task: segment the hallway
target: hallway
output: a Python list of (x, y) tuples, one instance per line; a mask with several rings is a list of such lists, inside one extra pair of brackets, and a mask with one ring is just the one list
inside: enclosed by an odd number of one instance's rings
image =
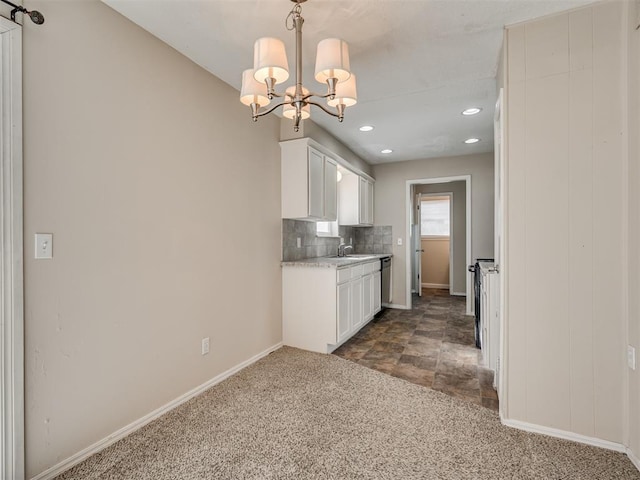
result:
[(465, 315), (465, 298), (450, 296), (446, 290), (424, 289), (422, 297), (413, 296), (413, 310), (386, 309), (349, 341), (336, 350), (334, 354), (362, 365), (485, 407), (497, 411), (498, 401), (496, 391), (492, 388), (493, 372), (480, 366), (481, 354), (474, 344), (474, 318)]

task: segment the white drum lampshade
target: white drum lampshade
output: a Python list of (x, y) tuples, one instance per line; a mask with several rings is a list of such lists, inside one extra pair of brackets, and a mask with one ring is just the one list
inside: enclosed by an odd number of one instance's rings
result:
[[(283, 107), (283, 116), (289, 119), (295, 119), (296, 107), (290, 104), (284, 104)], [(310, 117), (310, 105), (308, 104), (302, 108), (301, 113), (301, 117), (303, 120)], [(290, 98), (293, 98), (295, 94), (295, 85), (286, 89), (286, 93), (288, 94)], [(308, 95), (309, 91), (305, 88), (302, 88), (303, 95)]]
[(249, 106), (253, 103), (263, 106), (269, 105), (270, 101), (267, 95), (267, 88), (265, 84), (256, 81), (254, 77), (254, 73), (253, 69), (248, 69), (243, 72), (242, 79), (242, 84), (240, 97), (240, 101), (245, 105)]
[(356, 76), (352, 73), (349, 79), (336, 85), (336, 92), (333, 100), (329, 99), (327, 102), (329, 106), (335, 107), (339, 104), (343, 104), (347, 107), (357, 104)]
[(266, 78), (275, 78), (275, 85), (286, 81), (289, 77), (288, 63), (284, 44), (280, 39), (268, 37), (264, 37), (257, 40), (254, 45), (254, 78), (259, 82), (263, 84)]
[(330, 78), (337, 78), (338, 82), (346, 81), (351, 75), (350, 70), (348, 44), (343, 40), (336, 38), (327, 38), (318, 43), (317, 50), (315, 73), (315, 78), (319, 83), (324, 83)]

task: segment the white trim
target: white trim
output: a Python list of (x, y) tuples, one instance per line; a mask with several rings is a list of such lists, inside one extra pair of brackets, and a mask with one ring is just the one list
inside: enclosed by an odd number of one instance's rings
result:
[(411, 307), (406, 305), (396, 304), (390, 303), (392, 304), (382, 304), (383, 307), (394, 309), (406, 310), (410, 310), (412, 308)]
[(450, 295), (453, 296), (465, 296), (467, 295), (463, 292), (450, 292)]
[(494, 254), (498, 275), (498, 305), (499, 341), (497, 365), (497, 371), (493, 381), (497, 383), (497, 392), (499, 400), (499, 410), (501, 415), (508, 416), (508, 391), (507, 387), (508, 377), (506, 367), (509, 363), (507, 338), (508, 326), (506, 321), (507, 305), (508, 300), (506, 291), (507, 279), (507, 250), (506, 245), (508, 240), (506, 235), (507, 203), (507, 152), (506, 145), (508, 140), (506, 133), (507, 121), (506, 117), (507, 109), (505, 108), (506, 98), (503, 88), (500, 88), (494, 115), (494, 237)]
[(501, 423), (506, 426), (521, 430), (576, 442), (615, 451), (626, 453), (627, 451), (626, 447), (622, 444), (584, 435), (558, 429), (552, 428), (515, 420), (501, 418)]
[(631, 449), (627, 447), (626, 449), (626, 453), (628, 457), (637, 469), (640, 471), (640, 460), (634, 453)]
[[(472, 178), (470, 174), (465, 175), (406, 180), (406, 189), (405, 206), (406, 210), (405, 221), (405, 238), (407, 239), (405, 248), (406, 290), (406, 304), (410, 310), (412, 304), (411, 291), (412, 280), (411, 275), (411, 242), (407, 240), (411, 238), (411, 218), (413, 202), (411, 191), (411, 186), (419, 184), (428, 184), (447, 183), (457, 181), (465, 181), (466, 185), (466, 265), (471, 264), (471, 240), (472, 236), (471, 201), (471, 192)], [(467, 270), (466, 279), (466, 312), (468, 315), (473, 314), (472, 278), (471, 274)]]
[(451, 285), (447, 284), (441, 284), (427, 283), (423, 283), (421, 284), (422, 288), (428, 288), (445, 289), (449, 289)]
[(53, 478), (116, 442), (127, 436), (194, 397), (238, 372), (283, 346), (281, 341), (260, 353), (220, 374), (146, 415), (66, 459), (32, 478), (32, 480), (48, 480)]
[(23, 177), (22, 126), (22, 27), (0, 16), (1, 79), (0, 104), (1, 125), (0, 176), (2, 183), (0, 187), (0, 263), (1, 267), (0, 294), (0, 478), (24, 479), (24, 333), (23, 260)]

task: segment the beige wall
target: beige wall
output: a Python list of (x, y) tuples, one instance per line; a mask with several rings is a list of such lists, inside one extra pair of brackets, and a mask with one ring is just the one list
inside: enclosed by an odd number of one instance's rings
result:
[[(358, 171), (357, 173), (363, 172), (372, 177), (372, 167), (342, 143), (317, 124), (311, 120), (305, 120), (301, 122), (299, 132), (294, 132), (293, 127), (293, 121), (282, 117), (280, 128), (280, 140), (286, 140), (307, 137), (311, 138), (338, 155), (351, 164)], [(318, 110), (313, 110), (317, 108), (312, 106), (312, 115), (328, 115)]]
[(508, 352), (507, 418), (620, 443), (624, 442), (624, 301), (626, 266), (625, 243), (625, 110), (623, 39), (623, 2), (608, 2), (508, 28), (507, 37), (508, 72), (507, 231), (507, 308), (506, 312)]
[(462, 294), (466, 294), (466, 281), (467, 271), (466, 248), (466, 186), (464, 181), (449, 182), (451, 183), (416, 185), (415, 193), (433, 193), (452, 192), (453, 194), (453, 261), (453, 289), (452, 293)]
[[(26, 368), (26, 453), (29, 478), (234, 366), (281, 341), (281, 322), (279, 118), (273, 116), (253, 125), (248, 109), (239, 103), (237, 92), (101, 3), (95, 1), (31, 1), (29, 6), (43, 11), (47, 22), (41, 27), (27, 26), (24, 37), (24, 61)], [(54, 233), (54, 259), (35, 261), (31, 258), (34, 232)], [(209, 336), (212, 353), (200, 355), (201, 338)]]
[[(408, 180), (425, 179), (464, 175), (471, 175), (472, 228), (471, 232), (472, 258), (493, 256), (493, 187), (494, 183), (493, 168), (493, 153), (485, 154), (438, 158), (415, 161), (398, 162), (374, 166), (375, 188), (375, 218), (376, 224), (392, 226), (394, 236), (393, 251), (393, 304), (404, 305), (406, 301), (406, 291), (412, 287), (406, 283), (406, 243), (409, 239), (405, 238), (407, 230), (407, 197), (406, 186)], [(397, 245), (397, 238), (402, 238), (403, 246)]]
[(450, 242), (448, 238), (422, 238), (421, 243), (423, 252), (421, 256), (422, 272), (422, 277), (421, 282), (423, 285), (427, 284), (431, 286), (437, 285), (443, 288), (449, 288), (450, 250)]
[(628, 50), (629, 68), (628, 90), (629, 94), (628, 109), (629, 133), (629, 170), (628, 177), (629, 209), (628, 213), (629, 225), (629, 249), (628, 274), (629, 282), (628, 343), (636, 348), (637, 364), (636, 370), (627, 369), (629, 385), (629, 446), (636, 459), (640, 459), (640, 137), (638, 133), (640, 129), (640, 30), (636, 30), (636, 26), (640, 23), (640, 9), (637, 2), (628, 2), (629, 13), (628, 21), (629, 52)]

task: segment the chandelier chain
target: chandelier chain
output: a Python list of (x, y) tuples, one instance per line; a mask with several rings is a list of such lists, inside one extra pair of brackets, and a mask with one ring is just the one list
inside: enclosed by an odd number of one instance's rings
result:
[[(300, 4), (296, 3), (285, 19), (285, 28), (289, 31), (291, 31), (295, 29), (295, 23), (294, 19), (302, 15), (301, 14), (302, 9)], [(289, 20), (291, 17), (291, 22), (289, 25)]]

